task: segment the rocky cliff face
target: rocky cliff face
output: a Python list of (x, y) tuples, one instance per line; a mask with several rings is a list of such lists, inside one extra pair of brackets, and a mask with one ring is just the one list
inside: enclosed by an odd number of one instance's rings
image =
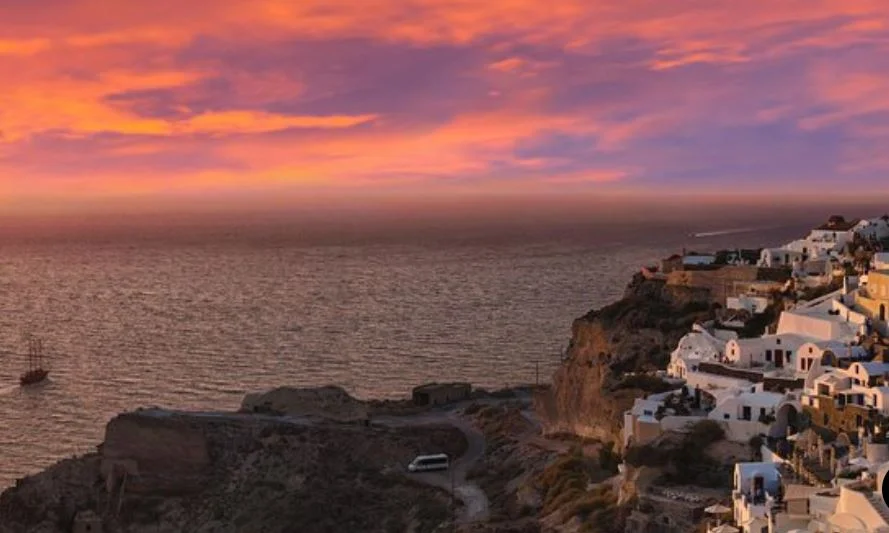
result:
[(418, 483), (403, 473), (404, 465), (417, 455), (434, 449), (459, 457), (467, 448), (462, 432), (450, 426), (377, 427), (318, 420), (298, 423), (268, 415), (175, 413), (159, 410), (144, 410), (118, 416), (108, 424), (104, 443), (94, 455), (63, 461), (37, 475), (26, 478), (0, 496), (0, 533), (68, 533), (77, 517), (96, 512), (106, 532), (137, 533), (284, 531), (431, 531), (449, 519), (448, 498), (442, 491)]
[(649, 280), (635, 276), (622, 299), (575, 320), (572, 327), (572, 338), (567, 358), (553, 376), (553, 389), (537, 397), (537, 409), (545, 423), (546, 431), (552, 433), (564, 432), (619, 443), (623, 412), (632, 406), (634, 398), (645, 395), (645, 391), (632, 387), (623, 387), (619, 384), (625, 372), (664, 368), (669, 359), (669, 354), (696, 321), (712, 318), (713, 310), (709, 290), (691, 287), (667, 285), (663, 281)]

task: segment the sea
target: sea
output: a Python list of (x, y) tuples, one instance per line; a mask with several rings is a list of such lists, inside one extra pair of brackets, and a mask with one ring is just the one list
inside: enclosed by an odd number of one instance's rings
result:
[[(737, 224), (690, 222), (673, 225), (600, 223), (578, 228), (496, 235), (450, 235), (426, 238), (307, 241), (278, 228), (274, 235), (179, 238), (21, 239), (0, 244), (0, 489), (65, 457), (96, 450), (108, 421), (118, 413), (145, 406), (201, 410), (237, 410), (245, 393), (283, 386), (340, 385), (360, 398), (395, 398), (408, 396), (412, 387), (425, 382), (464, 380), (486, 389), (549, 380), (568, 342), (572, 320), (621, 296), (633, 272), (685, 247), (698, 250), (773, 245), (801, 236), (812, 221), (765, 225), (759, 219)], [(16, 380), (26, 367), (27, 336), (42, 337), (51, 379), (41, 385), (22, 389)]]

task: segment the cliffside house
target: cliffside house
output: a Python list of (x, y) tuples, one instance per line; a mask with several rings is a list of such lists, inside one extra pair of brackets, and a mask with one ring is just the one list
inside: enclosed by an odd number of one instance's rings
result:
[(763, 391), (761, 385), (752, 391), (740, 392), (734, 395), (726, 395), (722, 397), (715, 407), (708, 415), (711, 420), (722, 421), (738, 420), (749, 421), (757, 421), (767, 425), (770, 417), (774, 417), (777, 407), (786, 399), (784, 394)]
[(889, 336), (889, 270), (870, 271), (867, 277), (867, 284), (859, 288), (854, 298), (854, 309), (867, 316), (870, 320), (870, 326), (873, 330), (884, 336)]
[(859, 222), (855, 229), (856, 234), (862, 239), (869, 241), (880, 241), (889, 239), (889, 215), (885, 215), (881, 217), (869, 219), (864, 219)]
[(791, 268), (795, 262), (802, 261), (807, 257), (807, 253), (802, 250), (798, 251), (786, 248), (767, 248), (762, 250), (757, 264), (762, 267), (769, 268)]
[(740, 295), (735, 297), (728, 297), (726, 301), (726, 308), (734, 310), (744, 310), (752, 314), (760, 314), (766, 310), (770, 302), (769, 298), (764, 296), (748, 295)]
[(849, 344), (858, 340), (865, 330), (865, 316), (854, 311), (840, 301), (844, 297), (841, 290), (816, 300), (783, 312), (779, 318), (776, 334), (794, 334), (811, 338), (811, 340), (832, 341), (838, 341)]
[(797, 349), (795, 369), (800, 376), (808, 373), (817, 361), (824, 367), (848, 368), (850, 364), (856, 360), (864, 358), (867, 354), (867, 350), (860, 346), (850, 346), (840, 341), (826, 340), (828, 341), (814, 341), (806, 342)]
[(415, 387), (412, 392), (412, 398), (415, 405), (443, 405), (469, 399), (471, 395), (472, 388), (470, 383), (431, 383)]
[(829, 218), (827, 222), (813, 229), (807, 238), (808, 241), (815, 243), (824, 243), (833, 244), (836, 249), (840, 249), (854, 240), (861, 219), (845, 220), (844, 216), (835, 215)]
[(886, 380), (889, 373), (889, 363), (869, 363), (855, 362), (848, 369), (822, 368), (816, 364), (806, 381), (806, 388), (802, 391), (800, 401), (803, 409), (810, 417), (812, 424), (829, 430), (836, 433), (845, 433), (857, 439), (858, 428), (866, 426), (873, 427), (882, 418), (889, 416), (889, 385)]
[(658, 410), (663, 406), (663, 402), (653, 400), (636, 398), (632, 409), (624, 413), (624, 421), (622, 432), (624, 449), (632, 444), (637, 445), (642, 445), (652, 441), (662, 433), (660, 422), (656, 417)]
[(671, 354), (671, 358), (667, 368), (668, 376), (680, 379), (687, 379), (689, 372), (696, 372), (700, 363), (704, 361), (716, 361), (721, 357), (726, 342), (709, 333), (702, 326), (695, 324), (692, 331), (682, 337), (676, 348)]
[(725, 349), (725, 357), (728, 362), (743, 368), (748, 368), (758, 366), (765, 366), (777, 368), (794, 365), (794, 354), (800, 346), (811, 340), (809, 337), (792, 333), (784, 333), (782, 334), (767, 335), (757, 338), (734, 339), (727, 342)]
[(744, 533), (759, 533), (769, 530), (771, 507), (782, 500), (782, 477), (778, 464), (769, 462), (736, 463), (733, 478), (733, 490), (732, 494), (734, 518), (735, 523), (741, 526)]

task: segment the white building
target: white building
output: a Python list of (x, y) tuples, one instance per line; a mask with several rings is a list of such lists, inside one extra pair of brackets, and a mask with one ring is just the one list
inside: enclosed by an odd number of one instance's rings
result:
[(791, 267), (797, 261), (801, 261), (805, 258), (805, 253), (801, 251), (785, 248), (768, 248), (762, 249), (758, 265), (765, 268)]
[(781, 314), (776, 334), (794, 334), (809, 337), (813, 340), (830, 340), (839, 341), (847, 344), (857, 341), (860, 335), (864, 333), (866, 317), (851, 310), (840, 301), (844, 297), (842, 291), (838, 291), (809, 304), (800, 306)]
[(860, 220), (856, 219), (847, 221), (841, 216), (836, 215), (830, 217), (826, 223), (813, 229), (810, 233), (806, 240), (812, 243), (821, 243), (832, 246), (834, 250), (840, 250), (847, 244), (854, 240), (859, 224)]
[(776, 463), (763, 462), (761, 463), (736, 463), (734, 474), (734, 489), (732, 494), (734, 518), (735, 523), (740, 525), (744, 533), (760, 533), (768, 530), (770, 522), (770, 510), (781, 489), (782, 481), (780, 472)]
[(747, 368), (754, 366), (772, 366), (776, 368), (783, 368), (787, 366), (794, 366), (794, 354), (800, 346), (811, 340), (809, 337), (793, 333), (781, 333), (773, 335), (767, 335), (757, 338), (732, 340), (726, 343), (725, 352), (726, 359), (737, 366)]
[(884, 216), (882, 217), (862, 220), (857, 224), (855, 231), (861, 238), (869, 240), (880, 240), (889, 238), (889, 216)]
[(695, 324), (691, 332), (681, 338), (676, 349), (671, 354), (671, 359), (667, 369), (668, 376), (685, 380), (689, 373), (697, 371), (698, 363), (705, 361), (715, 361), (719, 359), (725, 346), (725, 342), (707, 332), (702, 326)]
[(849, 367), (848, 372), (856, 384), (870, 387), (877, 386), (889, 379), (889, 363), (877, 362), (856, 362)]
[(770, 415), (775, 415), (776, 408), (786, 399), (784, 394), (763, 391), (759, 388), (753, 392), (748, 391), (722, 397), (714, 409), (708, 414), (708, 418), (719, 421), (739, 420), (752, 421), (759, 421), (761, 417), (766, 417)]
[(726, 300), (726, 308), (736, 310), (745, 310), (753, 314), (760, 314), (765, 311), (769, 304), (769, 300), (767, 297), (742, 295), (737, 297), (728, 297)]
[(806, 342), (797, 349), (795, 360), (795, 369), (798, 374), (803, 374), (808, 372), (812, 367), (816, 361), (820, 361), (822, 365), (828, 365), (835, 366), (840, 360), (851, 360), (861, 358), (866, 354), (866, 350), (860, 346), (851, 346), (839, 341), (828, 340), (826, 341), (814, 341)]

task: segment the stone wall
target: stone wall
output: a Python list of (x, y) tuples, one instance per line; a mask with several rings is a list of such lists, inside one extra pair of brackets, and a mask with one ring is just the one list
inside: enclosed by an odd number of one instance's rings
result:
[(803, 409), (811, 418), (812, 425), (830, 430), (835, 433), (846, 432), (853, 441), (857, 440), (858, 426), (867, 421), (877, 421), (878, 413), (865, 407), (853, 405), (838, 406), (833, 398), (828, 396), (818, 396), (818, 408), (803, 404)]
[(713, 300), (724, 306), (728, 297), (748, 292), (749, 288), (762, 282), (771, 282), (780, 288), (782, 276), (787, 277), (786, 271), (779, 269), (769, 269), (752, 266), (727, 266), (714, 270), (685, 270), (671, 272), (667, 277), (667, 285), (707, 288)]

